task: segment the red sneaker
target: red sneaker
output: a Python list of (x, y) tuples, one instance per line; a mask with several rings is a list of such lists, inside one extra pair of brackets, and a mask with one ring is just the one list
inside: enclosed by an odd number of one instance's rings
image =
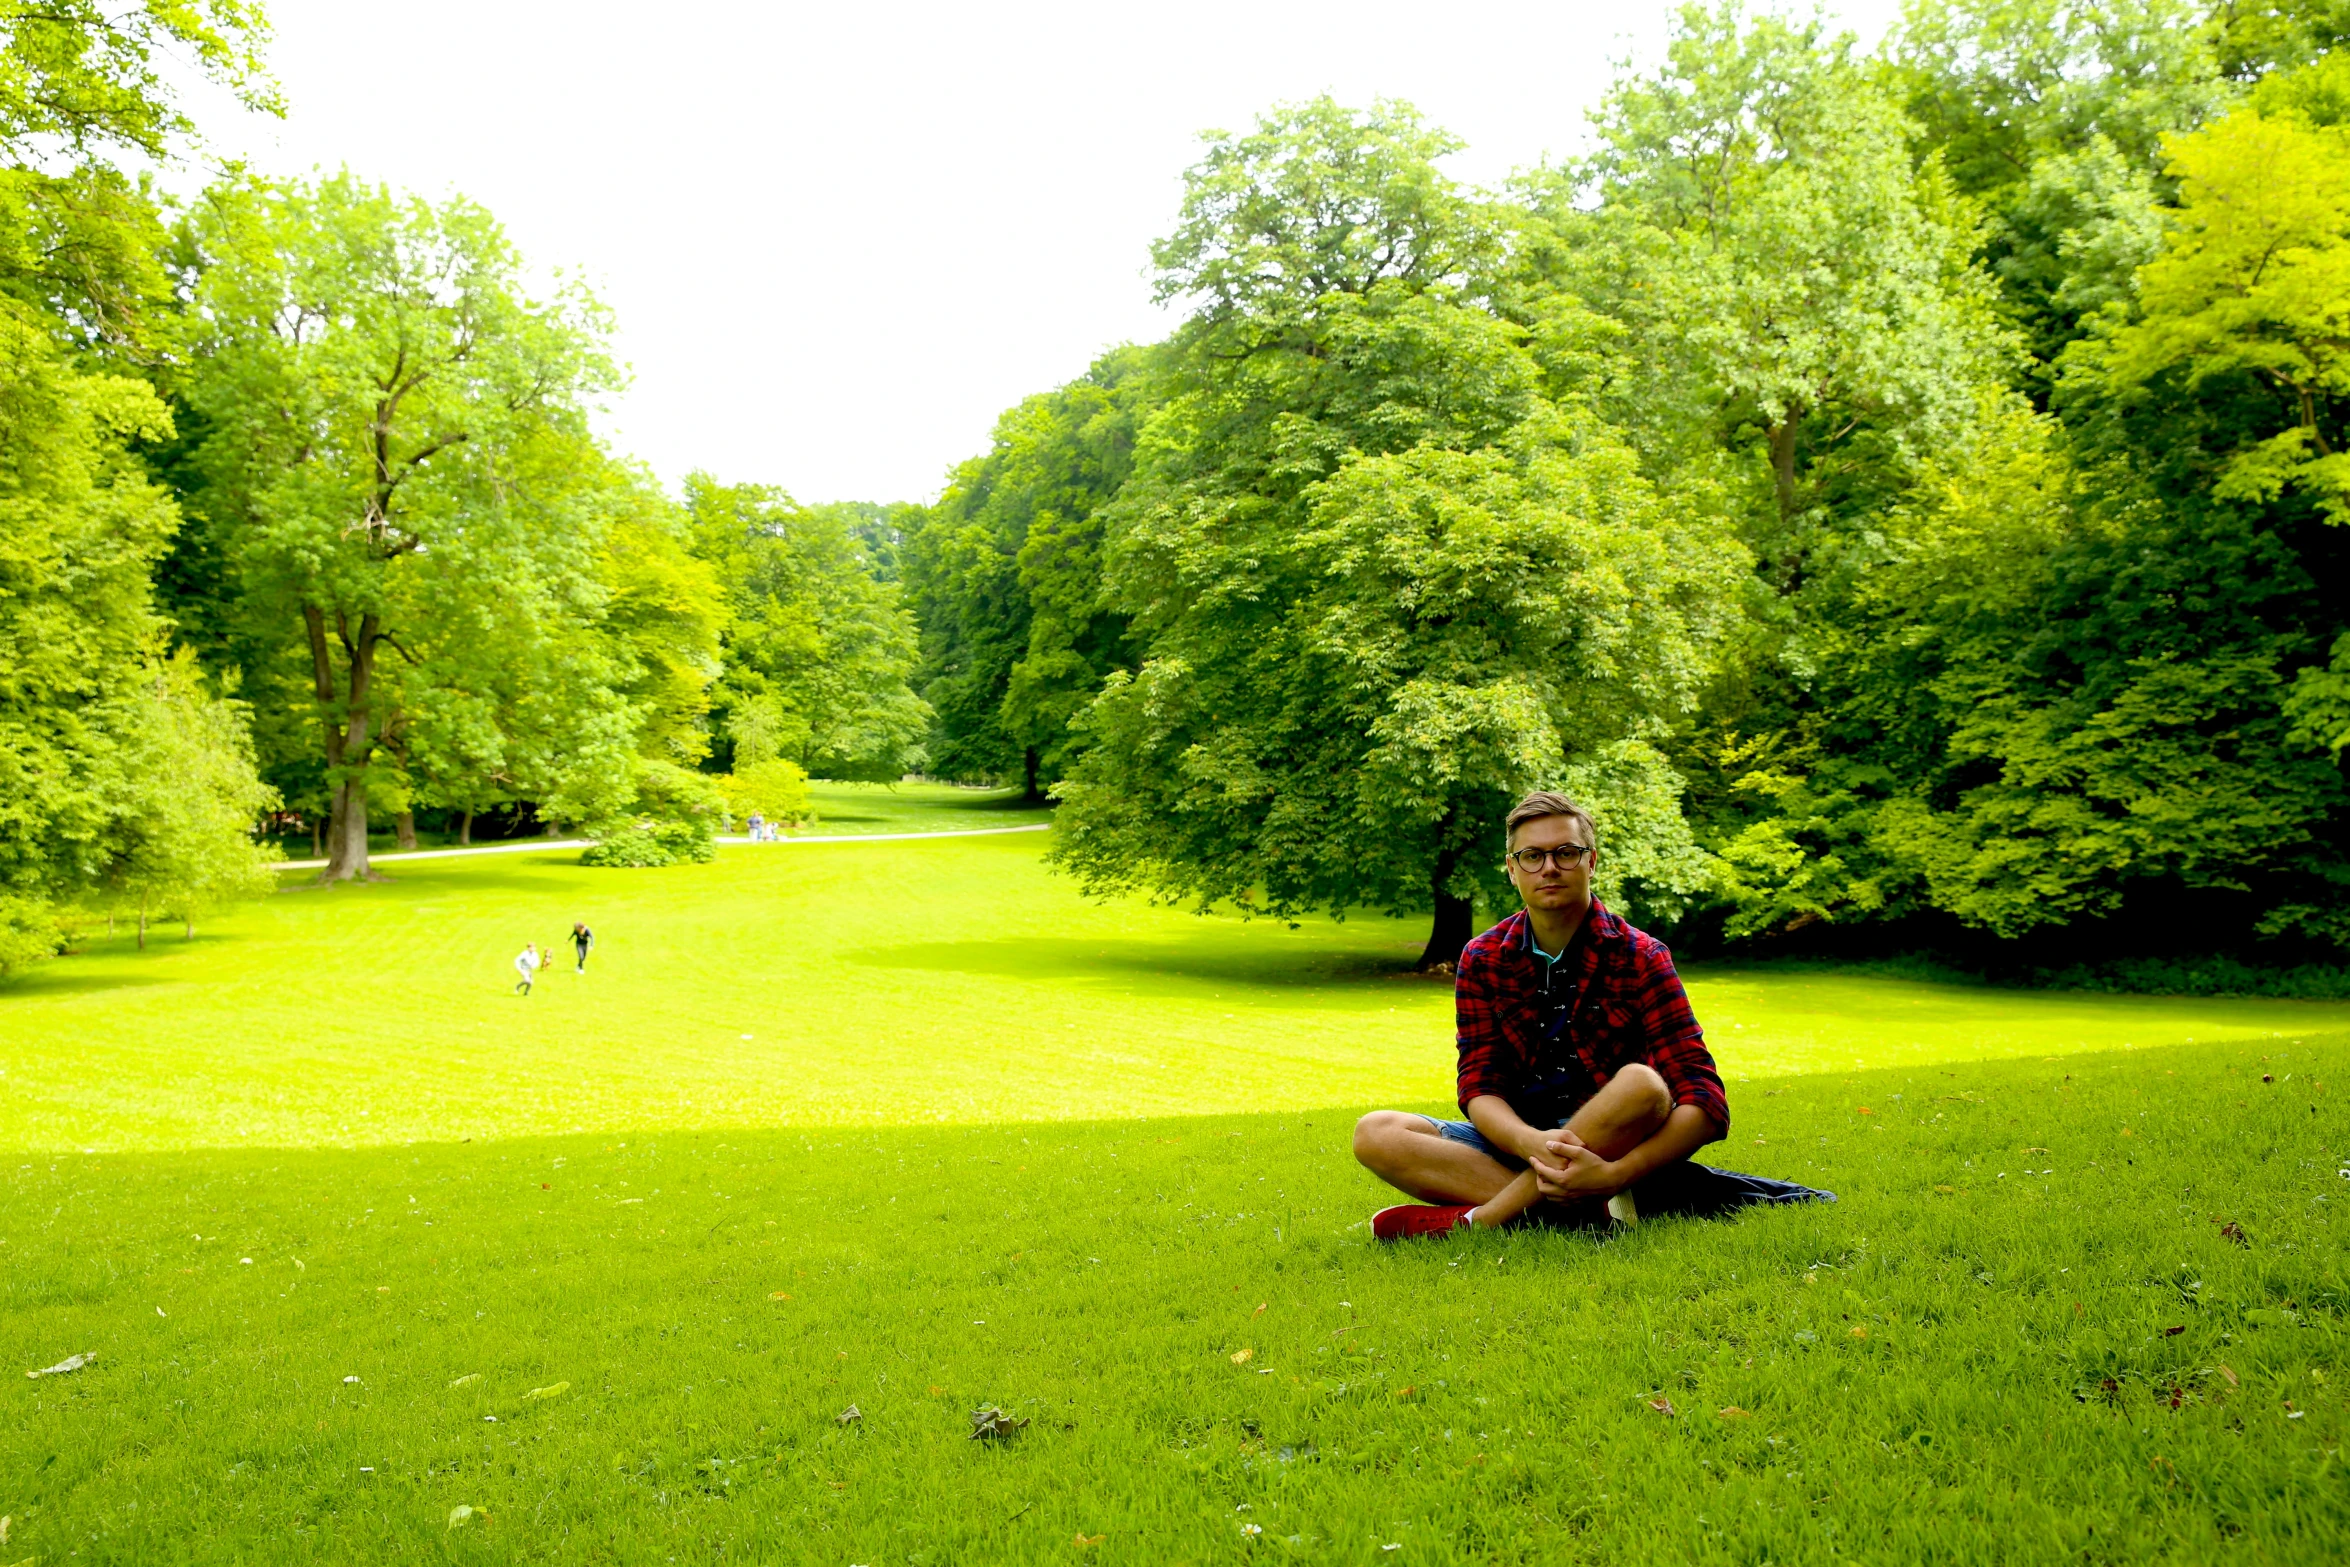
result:
[(1388, 1207), (1377, 1212), (1371, 1221), (1373, 1233), (1378, 1240), (1390, 1241), (1419, 1236), (1444, 1234), (1461, 1225), (1472, 1211), (1472, 1205), (1434, 1205), (1413, 1204)]

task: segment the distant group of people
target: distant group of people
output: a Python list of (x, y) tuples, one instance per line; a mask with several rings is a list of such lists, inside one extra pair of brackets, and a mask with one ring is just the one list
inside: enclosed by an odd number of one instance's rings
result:
[(750, 842), (777, 841), (776, 824), (769, 822), (761, 812), (755, 811), (748, 818), (747, 825)]
[[(554, 961), (553, 949), (528, 942), (513, 961), (518, 977), (514, 993), (524, 996), (530, 995), (537, 974)], [(575, 922), (569, 940), (575, 951), (575, 973), (584, 974), (587, 958), (595, 943), (593, 932), (584, 922)]]

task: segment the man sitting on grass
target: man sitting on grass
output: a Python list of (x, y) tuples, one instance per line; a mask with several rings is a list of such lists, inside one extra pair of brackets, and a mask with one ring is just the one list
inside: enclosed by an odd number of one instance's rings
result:
[(1450, 1121), (1399, 1111), (1375, 1111), (1358, 1122), (1353, 1150), (1366, 1169), (1422, 1202), (1383, 1209), (1372, 1220), (1379, 1239), (1442, 1233), (1464, 1225), (1497, 1226), (1524, 1216), (1576, 1225), (1636, 1222), (1635, 1187), (1654, 1194), (1667, 1212), (1716, 1212), (1749, 1202), (1805, 1200), (1830, 1194), (1688, 1164), (1693, 1151), (1726, 1135), (1729, 1117), (1724, 1088), (1665, 945), (1608, 912), (1590, 892), (1598, 852), (1593, 818), (1564, 795), (1543, 791), (1527, 795), (1508, 816), (1506, 871), (1524, 907), (1470, 942), (1461, 953), (1456, 976), (1458, 1098), (1468, 1120)]

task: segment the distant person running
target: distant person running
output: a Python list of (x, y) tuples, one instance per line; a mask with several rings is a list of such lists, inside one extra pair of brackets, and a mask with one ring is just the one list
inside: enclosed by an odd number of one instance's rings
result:
[(593, 932), (582, 922), (575, 922), (570, 939), (575, 949), (577, 966), (575, 972), (583, 974), (588, 955), (594, 944)]
[(531, 992), (536, 972), (541, 962), (538, 952), (533, 944), (527, 943), (514, 960), (514, 965), (519, 977), (515, 988), (516, 994), (528, 996)]
[(1725, 1090), (1666, 947), (1608, 911), (1590, 892), (1598, 853), (1592, 816), (1563, 795), (1544, 791), (1528, 794), (1507, 817), (1505, 869), (1524, 906), (1467, 944), (1456, 974), (1458, 1100), (1467, 1119), (1454, 1121), (1398, 1111), (1373, 1111), (1356, 1126), (1353, 1152), (1366, 1169), (1423, 1202), (1383, 1209), (1372, 1220), (1375, 1237), (1391, 1240), (1526, 1219), (1581, 1227), (1636, 1222), (1640, 1212), (1717, 1213), (1755, 1202), (1834, 1200), (1829, 1192), (1692, 1165), (1689, 1155), (1726, 1135), (1729, 1119)]

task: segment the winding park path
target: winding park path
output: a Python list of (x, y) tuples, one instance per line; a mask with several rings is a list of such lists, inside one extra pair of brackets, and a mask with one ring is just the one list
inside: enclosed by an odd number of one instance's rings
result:
[[(534, 851), (585, 849), (595, 840), (542, 838), (478, 846), (372, 854), (369, 863), (433, 859)], [(886, 834), (818, 834), (766, 840), (776, 844), (799, 844), (907, 841), (911, 840), (962, 838), (1048, 831), (1050, 824), (1039, 823), (997, 828)], [(325, 858), (281, 861), (280, 869), (322, 869), (329, 863)], [(753, 841), (743, 836), (719, 836), (717, 843), (748, 845)]]

